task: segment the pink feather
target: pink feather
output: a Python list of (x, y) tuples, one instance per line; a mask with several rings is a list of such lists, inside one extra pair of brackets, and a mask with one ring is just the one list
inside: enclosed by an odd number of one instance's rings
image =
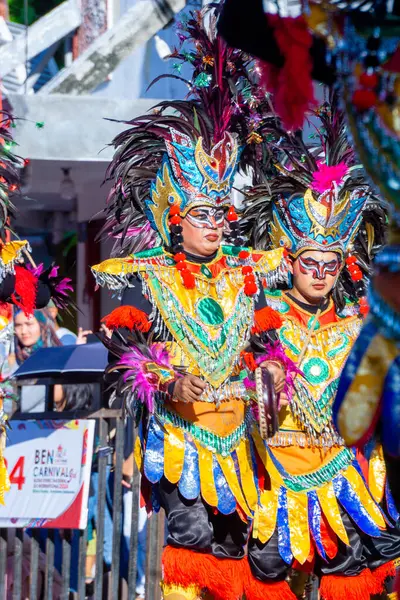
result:
[(298, 367), (285, 353), (282, 345), (279, 341), (266, 346), (266, 353), (263, 355), (257, 358), (257, 364), (260, 364), (266, 361), (276, 361), (281, 363), (283, 369), (285, 370), (286, 376), (284, 391), (289, 401), (290, 401), (293, 395), (294, 385), (294, 379), (297, 374), (303, 375), (302, 371)]
[(59, 266), (52, 266), (52, 267), (49, 273), (49, 278), (54, 278), (58, 276)]
[(35, 267), (29, 264), (28, 263), (27, 268), (35, 277), (39, 278), (45, 270), (44, 267), (43, 263), (41, 263)]
[(331, 189), (334, 182), (338, 185), (342, 183), (343, 179), (347, 174), (350, 168), (343, 162), (333, 166), (326, 165), (320, 161), (317, 164), (318, 170), (313, 173), (313, 180), (311, 184), (312, 189), (321, 194)]
[(171, 371), (172, 367), (169, 354), (164, 345), (160, 343), (155, 343), (148, 347), (148, 355), (143, 354), (138, 348), (132, 346), (131, 351), (121, 356), (118, 366), (127, 370), (123, 377), (124, 382), (132, 379), (132, 392), (136, 393), (138, 399), (147, 407), (150, 412), (154, 412), (154, 402), (155, 394), (158, 390), (158, 378), (152, 373), (147, 371), (146, 364), (150, 363), (154, 363)]

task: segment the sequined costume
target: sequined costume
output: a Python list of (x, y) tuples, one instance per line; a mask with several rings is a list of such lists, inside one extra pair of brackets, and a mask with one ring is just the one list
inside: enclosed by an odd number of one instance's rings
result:
[[(252, 389), (246, 380), (261, 348), (267, 357), (276, 353), (276, 330), (281, 324), (280, 316), (266, 305), (262, 282), (269, 288), (288, 278), (284, 249), (254, 252), (241, 244), (237, 216), (230, 197), (239, 161), (246, 164), (258, 138), (252, 127), (261, 122), (252, 113), (260, 104), (244, 101), (240, 79), (246, 78), (246, 94), (251, 87), (246, 70), (247, 58), (215, 37), (213, 13), (209, 32), (204, 27), (201, 13), (196, 13), (179, 29), (182, 39), (194, 38), (190, 53), (175, 50), (173, 58), (190, 56), (194, 72), (191, 81), (194, 99), (161, 104), (153, 114), (138, 118), (116, 140), (116, 154), (109, 171), (114, 184), (106, 212), (105, 230), (116, 238), (114, 257), (93, 268), (97, 283), (122, 294), (122, 306), (106, 317), (105, 324), (115, 332), (108, 347), (116, 359), (108, 368), (109, 378), (118, 373), (116, 388), (138, 420), (139, 434), (134, 454), (142, 474), (142, 495), (153, 509), (164, 508), (168, 524), (168, 540), (163, 556), (163, 597), (198, 599), (205, 590), (216, 600), (241, 600), (245, 591), (248, 600), (257, 598), (252, 587), (254, 578), (244, 557), (249, 526), (258, 502), (256, 449), (253, 437), (258, 432), (251, 408)], [(182, 226), (198, 207), (212, 220), (223, 212), (225, 241), (214, 254), (199, 256), (188, 253)], [(181, 377), (185, 374), (197, 375), (207, 386), (200, 399), (188, 404), (173, 395)], [(288, 586), (285, 581), (276, 586), (274, 599)]]
[[(98, 283), (106, 282), (113, 287), (116, 282), (123, 289), (122, 306), (106, 318), (107, 327), (126, 324), (133, 330), (142, 318), (144, 331), (154, 331), (157, 340), (165, 341), (170, 363), (151, 365), (152, 372), (157, 375), (164, 392), (155, 399), (155, 413), (145, 427), (142, 421), (135, 451), (138, 463), (147, 481), (157, 485), (163, 477), (177, 487), (184, 498), (191, 501), (201, 495), (207, 504), (226, 515), (235, 512), (237, 503), (244, 515), (251, 516), (258, 500), (250, 460), (253, 450), (248, 435), (253, 423), (247, 390), (243, 382), (246, 372), (241, 356), (251, 333), (278, 322), (273, 312), (268, 310), (262, 295), (256, 300), (244, 293), (243, 265), (252, 265), (256, 276), (274, 283), (283, 271), (282, 250), (249, 254), (245, 260), (238, 255), (249, 251), (245, 248), (224, 245), (211, 260), (200, 262), (194, 257), (188, 257), (187, 265), (196, 282), (194, 289), (186, 289), (171, 254), (161, 247), (138, 253), (127, 259), (111, 259), (93, 268)], [(172, 401), (167, 386), (175, 379), (174, 366), (203, 378), (209, 384), (200, 401), (190, 406)]]
[[(400, 20), (398, 4), (386, 7), (388, 12), (380, 16), (380, 29), (374, 30), (368, 38), (364, 38), (360, 15), (354, 14), (350, 27), (343, 34), (345, 42), (350, 36), (357, 41), (358, 52), (349, 54), (347, 44), (336, 51), (348, 61), (349, 68), (342, 80), (341, 88), (349, 126), (349, 134), (352, 138), (359, 156), (369, 176), (382, 195), (390, 204), (390, 217), (391, 223), (388, 244), (374, 261), (374, 274), (369, 291), (370, 315), (345, 367), (334, 406), (334, 416), (337, 427), (347, 443), (361, 445), (373, 435), (381, 439), (387, 468), (388, 479), (397, 510), (400, 510), (399, 447), (399, 380), (400, 308), (398, 291), (400, 284), (399, 268), (400, 260), (400, 207), (398, 190), (400, 183), (400, 164), (398, 158), (400, 146), (400, 137), (398, 124), (400, 81), (398, 62), (400, 55), (398, 32)], [(367, 71), (365, 64), (372, 59), (371, 48), (372, 43), (380, 50), (373, 65)], [(370, 11), (370, 19), (376, 19), (380, 7), (374, 1)], [(367, 94), (370, 98), (370, 104), (367, 110), (364, 102)], [(367, 79), (372, 83), (367, 89), (364, 85)], [(385, 484), (384, 474), (381, 481)], [(359, 77), (353, 76), (359, 72)]]
[[(261, 495), (261, 507), (256, 516), (250, 550), (254, 545), (258, 551), (249, 553), (250, 563), (255, 561), (259, 578), (264, 581), (267, 597), (269, 582), (286, 577), (289, 567), (316, 573), (320, 579), (320, 596), (325, 600), (344, 600), (348, 597), (363, 600), (383, 591), (386, 578), (394, 573), (393, 560), (399, 555), (400, 540), (394, 526), (398, 516), (387, 508), (391, 505), (390, 494), (384, 498), (381, 457), (374, 455), (369, 466), (369, 487), (362, 468), (366, 461), (346, 446), (333, 424), (332, 408), (342, 369), (361, 328), (363, 315), (367, 311), (363, 279), (368, 273), (368, 265), (382, 241), (385, 219), (384, 213), (359, 170), (352, 168), (354, 159), (346, 140), (342, 117), (334, 105), (325, 104), (317, 113), (323, 124), (320, 131), (321, 147), (307, 148), (296, 137), (279, 133), (281, 147), (286, 150), (282, 163), (274, 145), (272, 151), (276, 174), (268, 182), (269, 188), (250, 190), (247, 212), (248, 222), (255, 222), (254, 241), (268, 247), (286, 247), (293, 261), (300, 261), (306, 250), (335, 253), (341, 266), (332, 294), (318, 305), (300, 301), (290, 290), (266, 292), (267, 304), (280, 312), (284, 321), (278, 335), (288, 357), (299, 364), (303, 374), (295, 379), (295, 391), (288, 406), (281, 410), (279, 432), (263, 446), (257, 447), (265, 468), (265, 488)], [(315, 261), (315, 278), (323, 277), (318, 270), (328, 268), (329, 263)]]
[[(400, 140), (398, 123), (399, 107), (399, 3), (381, 3), (373, 0), (366, 11), (354, 2), (337, 3), (333, 0), (327, 3), (311, 2), (286, 18), (279, 1), (271, 14), (265, 14), (271, 7), (259, 0), (250, 2), (244, 15), (240, 0), (225, 0), (219, 29), (227, 41), (269, 63), (271, 82), (289, 83), (295, 93), (299, 86), (308, 90), (311, 78), (329, 85), (336, 83), (348, 125), (348, 137), (369, 178), (385, 200), (390, 202), (392, 231), (386, 248), (377, 258), (369, 294), (370, 316), (346, 364), (334, 406), (334, 417), (339, 431), (347, 443), (363, 445), (372, 434), (381, 437), (390, 486), (398, 510), (400, 506), (399, 464), (398, 375), (399, 320), (400, 306), (398, 299), (400, 242), (399, 193), (399, 150)], [(297, 107), (296, 116), (302, 121), (310, 96)], [(297, 84), (283, 75), (286, 68), (297, 75)], [(378, 499), (385, 485), (385, 477), (381, 472)], [(286, 115), (290, 114), (292, 97), (287, 96)], [(299, 57), (304, 66), (299, 70), (293, 64)], [(299, 43), (308, 56), (298, 53)], [(290, 51), (291, 61), (284, 60)], [(396, 589), (400, 593), (400, 580)]]

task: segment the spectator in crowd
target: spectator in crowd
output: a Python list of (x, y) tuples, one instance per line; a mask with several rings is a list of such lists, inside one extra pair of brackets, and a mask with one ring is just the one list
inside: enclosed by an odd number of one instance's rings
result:
[[(3, 377), (10, 377), (17, 369), (21, 365), (35, 352), (41, 348), (55, 347), (62, 345), (56, 335), (51, 321), (44, 310), (36, 310), (33, 315), (28, 316), (22, 311), (16, 311), (14, 317), (14, 353), (10, 354), (3, 369)], [(22, 387), (20, 398), (20, 408), (21, 412), (40, 412), (45, 410), (46, 386), (42, 385), (27, 385)]]
[(57, 336), (51, 321), (43, 310), (36, 310), (33, 315), (27, 316), (22, 310), (15, 312), (14, 321), (15, 345), (15, 356), (18, 367), (37, 350), (42, 347), (44, 348), (62, 345)]
[(61, 326), (59, 322), (59, 311), (57, 307), (52, 300), (50, 301), (47, 307), (46, 311), (50, 318), (52, 322), (56, 335), (62, 344), (63, 346), (76, 344), (78, 336), (72, 331), (66, 328)]
[(63, 384), (55, 386), (54, 395), (54, 410), (58, 412), (66, 411), (85, 410), (91, 410), (94, 400), (94, 386), (91, 384), (84, 384)]
[[(41, 310), (36, 310), (32, 316), (28, 316), (21, 310), (15, 312), (14, 317), (14, 353), (10, 354), (3, 368), (2, 375), (3, 379), (12, 376), (19, 366), (36, 351), (41, 348), (55, 347), (64, 345), (62, 340), (58, 336), (54, 326), (54, 322), (49, 313), (49, 308)], [(20, 412), (40, 412), (45, 410), (46, 390), (46, 386), (42, 385), (26, 385), (22, 387), (20, 394)], [(78, 334), (74, 339), (76, 344), (87, 344), (87, 337), (92, 331), (80, 329)], [(55, 386), (54, 395), (61, 395), (60, 386)]]
[(77, 334), (70, 330), (65, 327), (62, 327), (59, 323), (59, 311), (57, 307), (52, 300), (50, 301), (46, 309), (46, 313), (51, 320), (56, 335), (60, 341), (63, 346), (79, 344), (83, 344), (87, 343), (87, 336), (93, 332), (89, 330), (84, 330), (80, 327)]

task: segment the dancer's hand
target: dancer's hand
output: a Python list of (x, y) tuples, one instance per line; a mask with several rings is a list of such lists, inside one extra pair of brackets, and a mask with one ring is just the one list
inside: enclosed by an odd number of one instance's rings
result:
[(174, 401), (182, 401), (186, 403), (199, 401), (202, 393), (206, 388), (206, 383), (199, 378), (193, 375), (188, 374), (181, 378), (177, 380), (174, 387), (173, 398)]
[(260, 366), (267, 369), (271, 374), (273, 378), (275, 390), (277, 394), (283, 391), (285, 385), (286, 379), (285, 372), (283, 368), (274, 362), (264, 361)]

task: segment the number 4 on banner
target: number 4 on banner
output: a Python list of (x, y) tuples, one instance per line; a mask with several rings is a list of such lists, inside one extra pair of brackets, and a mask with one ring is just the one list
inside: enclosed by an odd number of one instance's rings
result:
[[(14, 467), (9, 475), (10, 483), (18, 486), (18, 490), (21, 491), (25, 482), (24, 469), (25, 457), (21, 455), (18, 459)], [(8, 465), (6, 459), (4, 459), (7, 469)]]

